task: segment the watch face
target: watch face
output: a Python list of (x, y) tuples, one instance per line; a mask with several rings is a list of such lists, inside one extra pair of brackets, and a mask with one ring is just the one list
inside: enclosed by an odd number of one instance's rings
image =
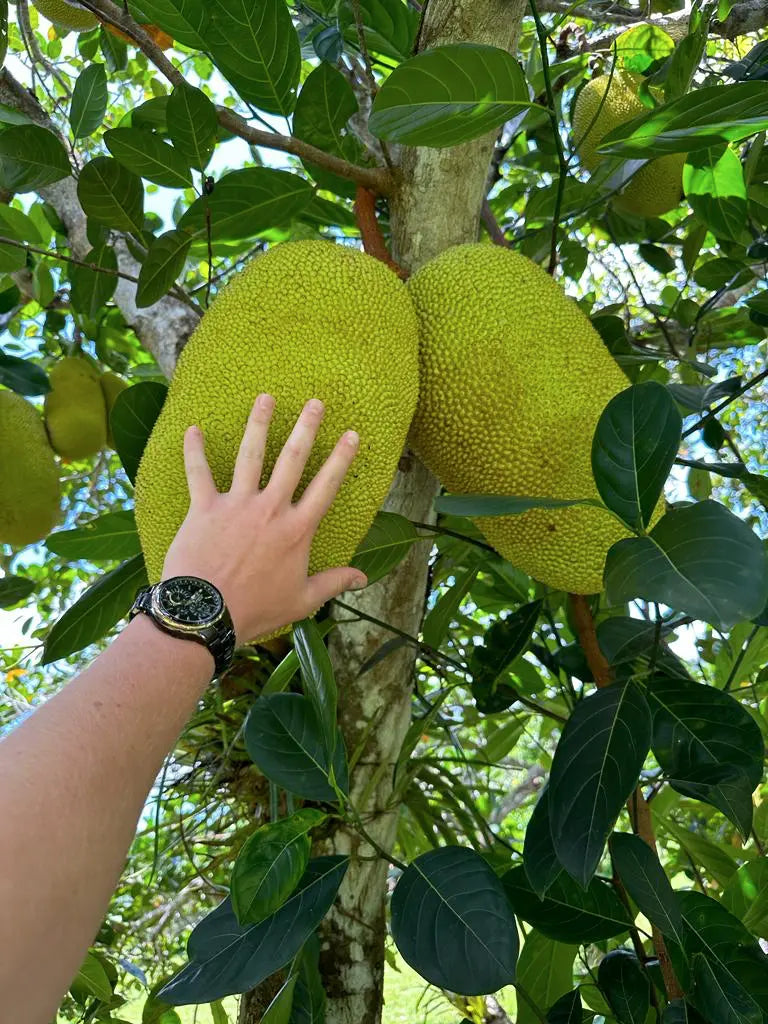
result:
[(163, 612), (182, 623), (190, 625), (202, 625), (216, 618), (222, 610), (223, 604), (220, 594), (209, 584), (193, 577), (175, 577), (163, 583), (158, 592), (158, 603)]

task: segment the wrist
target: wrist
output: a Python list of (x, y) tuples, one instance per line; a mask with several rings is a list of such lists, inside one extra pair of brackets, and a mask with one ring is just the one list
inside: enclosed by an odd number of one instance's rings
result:
[(166, 664), (173, 669), (174, 676), (178, 676), (179, 671), (183, 671), (191, 681), (197, 682), (203, 689), (211, 680), (214, 673), (215, 665), (213, 656), (206, 646), (190, 639), (174, 636), (161, 630), (149, 616), (139, 613), (124, 628), (121, 634), (142, 645), (142, 649), (149, 653), (158, 664)]

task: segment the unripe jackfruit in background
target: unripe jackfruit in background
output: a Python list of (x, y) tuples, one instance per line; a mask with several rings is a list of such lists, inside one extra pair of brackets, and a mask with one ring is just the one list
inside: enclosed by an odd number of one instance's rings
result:
[(79, 33), (92, 29), (99, 23), (97, 18), (89, 11), (75, 4), (69, 3), (64, 0), (34, 0), (34, 5), (45, 18), (54, 24)]
[[(583, 166), (591, 172), (606, 158), (596, 148), (611, 130), (648, 111), (636, 93), (643, 77), (623, 70), (616, 70), (612, 78), (607, 74), (593, 79), (585, 85), (577, 97), (573, 114), (573, 138)], [(674, 153), (649, 161), (632, 177), (621, 193), (614, 197), (613, 203), (617, 208), (639, 216), (652, 217), (667, 212), (679, 205), (682, 193), (682, 174), (686, 154)]]
[[(630, 384), (585, 316), (545, 271), (522, 255), (488, 244), (469, 244), (450, 248), (416, 272), (407, 285), (421, 323), (420, 397), (411, 433), (411, 444), (449, 492), (561, 498), (599, 498), (591, 469), (591, 442), (599, 416), (610, 399)], [(516, 516), (478, 518), (476, 523), (496, 550), (518, 568), (551, 587), (577, 593), (602, 591), (604, 563), (609, 546), (629, 535), (609, 512), (586, 505), (553, 510), (535, 509)]]
[(101, 450), (107, 443), (107, 422), (105, 397), (99, 382), (99, 371), (86, 359), (75, 356), (60, 359), (52, 368), (49, 375), (52, 389), (45, 397), (45, 419), (49, 437), (54, 450), (62, 457), (72, 459), (87, 457)]
[(110, 370), (100, 375), (99, 381), (105, 401), (105, 405), (107, 432), (107, 443), (110, 447), (114, 447), (114, 439), (112, 433), (110, 419), (111, 413), (116, 400), (120, 393), (128, 387), (128, 382)]
[(60, 512), (60, 485), (57, 464), (38, 410), (19, 395), (9, 390), (0, 390), (0, 543), (22, 546), (41, 540), (47, 536), (58, 521)]
[(204, 431), (206, 452), (218, 489), (228, 489), (247, 416), (259, 392), (274, 394), (277, 403), (269, 433), (263, 478), (264, 483), (305, 402), (314, 396), (324, 401), (327, 410), (299, 490), (306, 486), (347, 428), (359, 431), (360, 450), (332, 508), (323, 520), (311, 548), (310, 571), (348, 564), (386, 496), (396, 469), (416, 404), (418, 389), (418, 324), (404, 284), (384, 264), (353, 248), (315, 240), (279, 244), (256, 258), (221, 291), (182, 352), (167, 397), (144, 452), (136, 480), (136, 518), (150, 580), (160, 578), (165, 554), (187, 511), (189, 501), (183, 461), (183, 433), (193, 423)]

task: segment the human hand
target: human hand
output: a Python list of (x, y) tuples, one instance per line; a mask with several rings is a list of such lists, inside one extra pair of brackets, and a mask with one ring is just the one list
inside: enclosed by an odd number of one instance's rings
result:
[(267, 434), (275, 400), (264, 393), (257, 398), (249, 416), (235, 466), (231, 489), (225, 493), (218, 493), (205, 455), (203, 434), (198, 427), (189, 427), (184, 436), (185, 467), (190, 496), (190, 509), (165, 557), (163, 579), (179, 575), (194, 575), (212, 582), (221, 592), (233, 619), (238, 643), (247, 642), (314, 613), (322, 604), (348, 589), (358, 589), (367, 585), (366, 575), (350, 567), (334, 568), (308, 576), (310, 547), (320, 521), (332, 503), (359, 448), (359, 436), (353, 431), (346, 432), (296, 503), (292, 501), (324, 414), (323, 403), (313, 398), (305, 406), (275, 464), (268, 484), (259, 489)]

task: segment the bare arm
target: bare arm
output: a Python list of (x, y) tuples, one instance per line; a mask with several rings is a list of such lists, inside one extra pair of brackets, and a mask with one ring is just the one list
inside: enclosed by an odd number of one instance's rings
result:
[[(3, 1019), (42, 1024), (49, 1022), (95, 935), (116, 884), (144, 802), (163, 760), (211, 679), (213, 659), (201, 645), (162, 634), (146, 617), (140, 616), (84, 671), (0, 743), (0, 987)], [(364, 575), (352, 569), (336, 569), (307, 577), (309, 547), (320, 519), (330, 505), (357, 450), (356, 434), (345, 435), (297, 504), (291, 502), (322, 416), (322, 408), (309, 402), (279, 459), (268, 485), (259, 491), (263, 450), (273, 403), (266, 398), (255, 405), (243, 438), (231, 491), (217, 494), (207, 466), (200, 432), (191, 428), (185, 439), (185, 454), (191, 509), (168, 554), (163, 575), (195, 574), (218, 585), (230, 609), (241, 642), (303, 617), (343, 590), (366, 583)]]

